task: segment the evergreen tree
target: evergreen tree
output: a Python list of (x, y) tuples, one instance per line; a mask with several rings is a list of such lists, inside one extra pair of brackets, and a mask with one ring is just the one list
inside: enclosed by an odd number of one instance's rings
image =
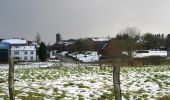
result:
[(143, 35), (143, 38), (145, 42), (145, 49), (154, 49), (156, 46), (156, 41), (155, 36), (151, 33), (147, 33)]
[(170, 34), (168, 34), (165, 42), (165, 45), (168, 50), (170, 49)]
[(42, 61), (46, 61), (47, 57), (47, 53), (46, 46), (44, 42), (41, 42), (40, 46), (38, 50), (39, 60)]

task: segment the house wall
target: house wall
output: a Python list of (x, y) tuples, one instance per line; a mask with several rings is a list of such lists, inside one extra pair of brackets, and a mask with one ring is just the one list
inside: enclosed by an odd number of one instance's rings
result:
[(0, 43), (0, 63), (8, 63), (8, 58), (10, 55), (10, 51), (11, 45), (7, 43)]
[(170, 50), (168, 50), (167, 53), (167, 57), (170, 57)]
[(0, 49), (0, 63), (7, 63), (8, 61), (9, 54), (8, 53), (8, 49)]
[(56, 57), (56, 50), (52, 51), (50, 51), (50, 59), (55, 59)]
[[(13, 57), (14, 61), (36, 61), (36, 50), (11, 50), (11, 56)], [(19, 54), (15, 53), (18, 52), (19, 52)], [(28, 54), (25, 53), (26, 51), (27, 53)], [(30, 53), (33, 52), (33, 54)], [(18, 56), (19, 59), (17, 59)]]

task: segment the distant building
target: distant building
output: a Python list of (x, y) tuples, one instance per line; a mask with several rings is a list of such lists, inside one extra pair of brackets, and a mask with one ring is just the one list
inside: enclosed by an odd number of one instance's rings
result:
[(56, 53), (57, 51), (55, 49), (54, 51), (50, 51), (50, 59), (55, 59), (56, 57)]
[(16, 61), (36, 61), (37, 59), (37, 51), (36, 53), (37, 43), (34, 41), (28, 41), (24, 39), (20, 38), (15, 38), (11, 39), (6, 39), (2, 40), (2, 43), (9, 43), (11, 46), (11, 55), (15, 62)]
[(61, 36), (58, 32), (58, 34), (56, 34), (56, 43), (59, 43), (61, 40)]
[(86, 41), (87, 43), (85, 44), (88, 44), (88, 49), (89, 47), (91, 51), (99, 51), (109, 42), (110, 38), (106, 37), (93, 37), (91, 38), (87, 38)]
[(11, 49), (11, 56), (13, 57), (14, 61), (36, 61), (36, 47), (34, 46), (18, 46), (20, 47), (12, 48)]
[(10, 54), (10, 49), (11, 47), (9, 43), (0, 43), (0, 63), (8, 63), (8, 59)]
[(61, 40), (60, 42), (56, 43), (55, 43), (51, 46), (49, 47), (49, 51), (59, 50), (60, 51), (69, 51), (69, 50), (71, 47), (77, 40), (71, 39), (69, 40)]

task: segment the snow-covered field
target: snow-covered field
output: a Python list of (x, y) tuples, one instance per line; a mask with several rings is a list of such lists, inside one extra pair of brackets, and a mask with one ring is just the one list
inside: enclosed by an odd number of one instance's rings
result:
[[(106, 70), (95, 67), (80, 68), (74, 67), (62, 67), (58, 68), (47, 68), (45, 69), (39, 68), (19, 69), (21, 68), (16, 69), (15, 80), (15, 88), (16, 100), (24, 99), (43, 100), (49, 100), (62, 99), (69, 100), (76, 99), (74, 100), (82, 99), (86, 100), (97, 99), (109, 99), (109, 100), (114, 98), (112, 74), (112, 68), (107, 68)], [(155, 100), (156, 97), (165, 95), (170, 93), (170, 66), (150, 66), (148, 67), (139, 68), (129, 67), (125, 67), (121, 69), (121, 87), (123, 96), (122, 98), (126, 100), (138, 100), (136, 99), (145, 100)], [(0, 68), (0, 81), (7, 81), (0, 83), (0, 100), (7, 99), (8, 97), (8, 93), (7, 74), (8, 70), (6, 69)]]

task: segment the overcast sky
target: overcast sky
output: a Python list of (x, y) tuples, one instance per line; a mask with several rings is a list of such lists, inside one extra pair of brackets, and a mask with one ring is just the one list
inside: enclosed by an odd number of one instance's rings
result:
[(107, 37), (108, 35), (112, 37), (120, 31), (128, 27), (136, 27), (141, 30), (142, 33), (148, 32), (157, 33), (170, 33), (170, 0), (0, 0), (0, 38), (23, 37), (29, 40), (34, 40), (37, 32), (39, 32), (43, 41), (51, 43), (55, 43), (55, 34), (60, 32), (63, 38), (63, 39), (85, 37), (96, 36)]

